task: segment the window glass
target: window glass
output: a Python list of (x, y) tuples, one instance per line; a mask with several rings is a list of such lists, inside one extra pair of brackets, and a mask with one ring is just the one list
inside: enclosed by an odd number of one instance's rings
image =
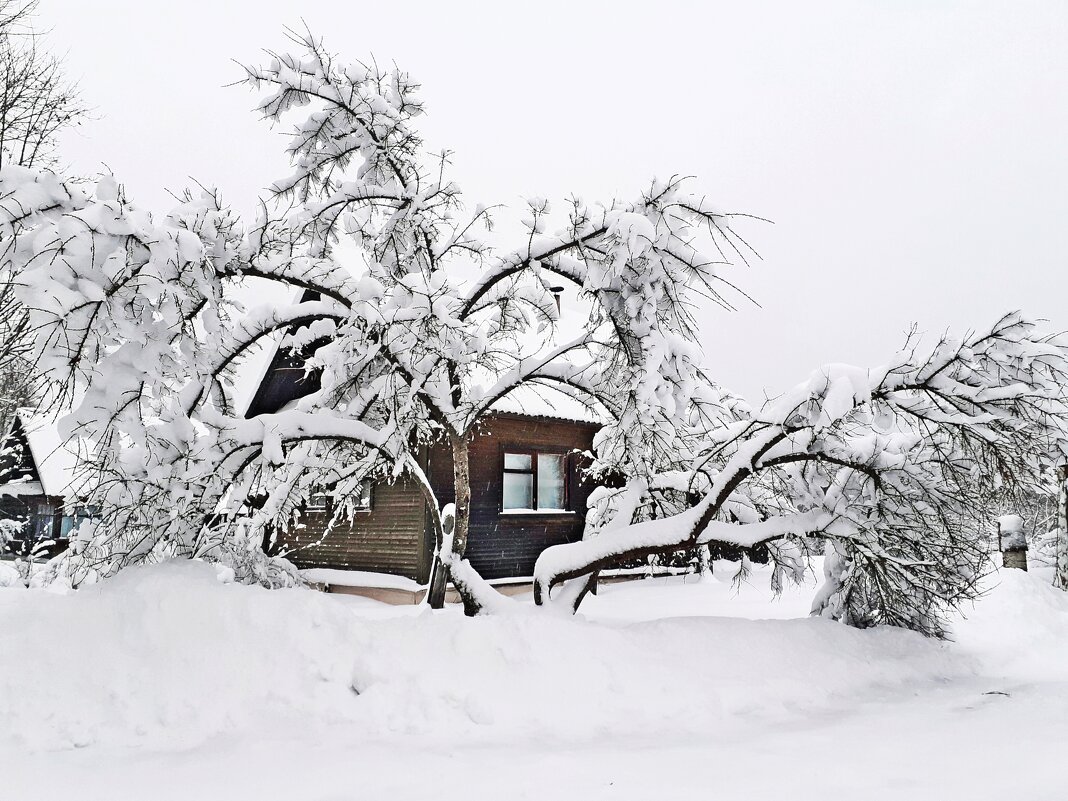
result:
[(94, 506), (85, 506), (84, 505), (74, 507), (73, 514), (64, 514), (61, 519), (60, 538), (66, 538), (85, 520), (91, 520), (96, 519), (99, 515), (99, 509)]
[(531, 456), (528, 454), (520, 454), (506, 453), (504, 457), (504, 467), (508, 470), (532, 470)]
[(503, 508), (508, 509), (533, 509), (533, 475), (529, 473), (507, 473), (503, 474)]
[(328, 509), (329, 503), (329, 495), (326, 493), (315, 493), (308, 496), (307, 505), (307, 509), (310, 511), (324, 511)]
[(365, 480), (361, 482), (355, 498), (355, 508), (359, 510), (370, 510), (372, 497), (371, 480)]
[(538, 509), (563, 510), (564, 506), (565, 495), (564, 490), (564, 458), (563, 454), (539, 453), (537, 457), (538, 499)]

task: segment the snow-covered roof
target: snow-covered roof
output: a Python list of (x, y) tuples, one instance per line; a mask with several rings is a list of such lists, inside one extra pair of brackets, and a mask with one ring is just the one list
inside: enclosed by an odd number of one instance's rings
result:
[[(77, 463), (77, 455), (65, 446), (60, 436), (56, 419), (47, 415), (36, 414), (29, 410), (21, 409), (18, 413), (40, 481), (39, 486), (42, 494), (64, 498), (78, 494), (75, 484), (75, 474)], [(15, 482), (4, 487), (4, 494), (28, 494), (28, 487), (38, 482)]]
[[(247, 411), (260, 387), (266, 378), (275, 355), (285, 336), (285, 332), (279, 331), (265, 337), (234, 365), (233, 388), (235, 408)], [(260, 281), (255, 283), (256, 297), (257, 302), (270, 302), (298, 304), (306, 293), (303, 289), (294, 291), (289, 286), (281, 288), (272, 285), (271, 281)]]
[(510, 393), (491, 405), (493, 411), (585, 423), (604, 424), (608, 421), (607, 415), (600, 410), (592, 407), (570, 393), (548, 386), (535, 386), (527, 385), (513, 389)]
[[(525, 416), (604, 425), (609, 421), (608, 415), (598, 408), (594, 408), (566, 390), (547, 385), (525, 385), (514, 389), (490, 406), (493, 411)], [(285, 336), (279, 332), (270, 337), (265, 337), (260, 348), (239, 366), (235, 384), (238, 407), (247, 410), (267, 378), (276, 353)], [(303, 295), (303, 289), (291, 298), (292, 303), (300, 302)], [(297, 399), (293, 399), (279, 408), (291, 408)], [(485, 375), (486, 383), (493, 384), (492, 376)]]
[(38, 496), (46, 494), (40, 481), (16, 480), (5, 484), (0, 484), (0, 496), (8, 496), (12, 497), (27, 496)]

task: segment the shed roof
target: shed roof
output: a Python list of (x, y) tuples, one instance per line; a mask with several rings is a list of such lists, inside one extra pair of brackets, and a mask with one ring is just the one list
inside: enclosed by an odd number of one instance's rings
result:
[(39, 494), (67, 499), (78, 495), (78, 487), (76, 475), (77, 454), (66, 446), (59, 433), (57, 420), (54, 416), (36, 413), (29, 409), (19, 409), (17, 415), (28, 445), (38, 482), (15, 481), (3, 486), (3, 494), (30, 494), (32, 489), (39, 489)]

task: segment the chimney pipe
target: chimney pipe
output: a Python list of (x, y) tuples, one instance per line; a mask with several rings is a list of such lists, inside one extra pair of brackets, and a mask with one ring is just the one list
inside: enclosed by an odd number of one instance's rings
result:
[(564, 286), (553, 286), (548, 288), (552, 294), (556, 303), (558, 311), (558, 314), (561, 313), (561, 294), (564, 290)]

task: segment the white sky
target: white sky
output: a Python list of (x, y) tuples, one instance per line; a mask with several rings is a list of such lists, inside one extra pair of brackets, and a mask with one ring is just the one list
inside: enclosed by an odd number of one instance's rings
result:
[(704, 348), (718, 380), (751, 398), (783, 390), (824, 362), (881, 363), (897, 350), (911, 321), (930, 333), (985, 325), (1014, 307), (1068, 329), (1068, 256), (1068, 2), (706, 2), (371, 3), (323, 0), (312, 5), (272, 0), (139, 0), (42, 0), (41, 17), (97, 118), (62, 140), (62, 154), (75, 172), (92, 173), (106, 163), (138, 203), (163, 211), (171, 206), (164, 188), (181, 189), (191, 177), (218, 186), (237, 209), (251, 209), (260, 187), (287, 173), (279, 139), (250, 113), (255, 98), (242, 87), (224, 87), (242, 75), (236, 62), (259, 62), (262, 48), (284, 49), (283, 27), (305, 21), (345, 58), (395, 61), (423, 83), (429, 113), (423, 125), (428, 147), (454, 149), (455, 177), (471, 203), (517, 202), (523, 196), (606, 198), (636, 193), (653, 175), (692, 174), (720, 208), (771, 217), (776, 225), (750, 225), (743, 230), (764, 259), (729, 276), (763, 305), (730, 314), (712, 308), (703, 316)]

